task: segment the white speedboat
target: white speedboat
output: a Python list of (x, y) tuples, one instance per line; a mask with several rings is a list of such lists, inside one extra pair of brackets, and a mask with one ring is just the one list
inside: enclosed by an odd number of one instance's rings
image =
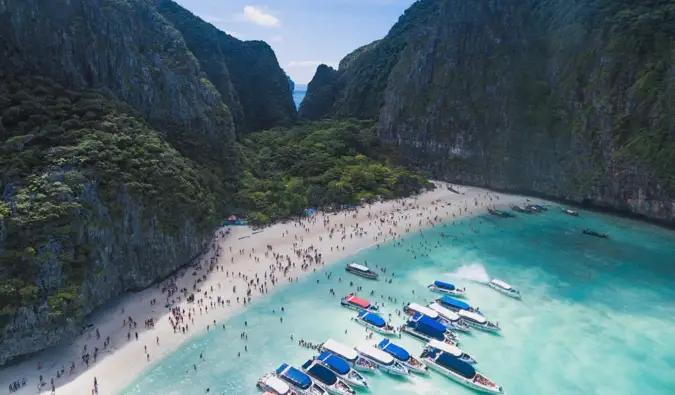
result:
[(348, 363), (353, 368), (359, 371), (372, 372), (378, 369), (376, 365), (368, 360), (359, 356), (357, 352), (352, 348), (344, 345), (332, 339), (329, 339), (321, 345), (320, 350), (329, 352), (340, 357)]
[(379, 308), (368, 301), (363, 299), (361, 299), (354, 295), (350, 294), (341, 299), (341, 305), (346, 308), (358, 311), (364, 310), (375, 313), (379, 312)]
[(434, 348), (426, 348), (420, 357), (426, 362), (430, 369), (434, 370), (459, 383), (477, 391), (492, 394), (504, 394), (503, 388), (486, 377), (476, 371), (473, 366), (449, 354)]
[(276, 371), (276, 376), (283, 381), (300, 394), (307, 395), (327, 395), (326, 390), (312, 381), (312, 379), (305, 373), (285, 363), (283, 363)]
[(377, 280), (379, 276), (376, 272), (372, 270), (365, 266), (354, 263), (351, 263), (346, 266), (345, 270), (351, 273), (368, 279)]
[(426, 348), (433, 348), (441, 351), (451, 355), (467, 363), (472, 364), (476, 364), (477, 362), (474, 358), (462, 351), (459, 347), (450, 345), (446, 343), (440, 342), (436, 340), (432, 340), (427, 343)]
[(493, 323), (487, 320), (484, 316), (477, 313), (463, 310), (456, 312), (462, 319), (466, 323), (473, 328), (493, 333), (500, 332), (501, 330), (497, 323)]
[(458, 336), (451, 331), (454, 329), (458, 328), (461, 330), (467, 331), (471, 329), (465, 324), (463, 324), (459, 318), (453, 322), (449, 320), (444, 317), (437, 311), (433, 309), (429, 306), (423, 306), (419, 304), (415, 303), (409, 303), (404, 306), (403, 310), (408, 314), (412, 314), (417, 313), (424, 315), (438, 322), (444, 326), (452, 335), (451, 336), (454, 340)]
[(384, 339), (379, 343), (375, 347), (389, 354), (410, 370), (412, 372), (422, 374), (427, 373), (428, 369), (426, 365), (416, 358), (403, 348), (393, 343), (388, 339)]
[(393, 356), (367, 344), (365, 344), (355, 348), (359, 355), (372, 362), (381, 370), (389, 374), (401, 376), (409, 375), (409, 370), (402, 364), (396, 360), (395, 360)]
[(465, 288), (460, 289), (453, 284), (441, 281), (436, 281), (428, 286), (428, 290), (429, 289), (434, 292), (461, 297), (466, 297), (466, 292)]
[(422, 341), (427, 342), (433, 339), (453, 345), (456, 345), (456, 341), (450, 337), (451, 332), (448, 332), (446, 327), (426, 316), (418, 313), (414, 313), (402, 328), (402, 331)]
[(375, 332), (385, 335), (393, 336), (398, 334), (396, 328), (386, 322), (383, 318), (376, 314), (364, 310), (360, 312), (356, 318), (353, 318), (356, 322)]
[(430, 304), (429, 303), (428, 308), (437, 312), (440, 317), (439, 322), (440, 322), (447, 327), (452, 330), (456, 330), (466, 332), (471, 332), (471, 327), (466, 324), (457, 313), (451, 310), (446, 308), (439, 304), (434, 302)]
[(347, 361), (338, 356), (324, 350), (316, 359), (330, 369), (346, 382), (354, 387), (363, 388), (368, 388), (369, 384), (365, 378), (351, 367)]
[(411, 302), (413, 303), (408, 303), (404, 305), (403, 310), (406, 313), (410, 315), (417, 313), (424, 315), (434, 320), (438, 320), (440, 318), (439, 313), (427, 307), (417, 303)]
[(291, 389), (288, 384), (279, 378), (272, 374), (266, 374), (257, 381), (257, 387), (266, 393), (269, 393), (275, 395), (298, 395), (297, 392)]
[(501, 293), (512, 298), (517, 299), (521, 299), (521, 295), (519, 291), (510, 285), (503, 281), (496, 279), (492, 279), (488, 284), (489, 287), (496, 290)]
[(332, 371), (317, 360), (310, 359), (302, 365), (302, 370), (306, 373), (320, 386), (327, 390), (330, 394), (337, 395), (354, 395), (355, 391)]

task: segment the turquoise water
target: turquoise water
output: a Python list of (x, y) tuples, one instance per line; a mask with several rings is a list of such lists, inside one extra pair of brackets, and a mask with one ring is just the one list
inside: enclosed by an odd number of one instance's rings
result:
[[(348, 320), (356, 313), (339, 307), (339, 297), (350, 291), (349, 280), (363, 286), (365, 291), (375, 290), (373, 300), (385, 300), (384, 312), (394, 312), (395, 306), (386, 299), (395, 297), (400, 304), (405, 301), (430, 301), (437, 296), (424, 287), (435, 279), (446, 279), (467, 287), (470, 303), (479, 306), (489, 319), (498, 321), (504, 332), (499, 336), (479, 332), (462, 336), (460, 346), (478, 360), (477, 369), (503, 386), (507, 394), (532, 395), (573, 394), (640, 395), (675, 394), (675, 276), (675, 236), (669, 231), (622, 219), (584, 213), (582, 218), (574, 218), (553, 210), (544, 214), (505, 219), (482, 216), (466, 219), (462, 225), (438, 227), (405, 239), (403, 247), (391, 245), (363, 251), (344, 262), (367, 260), (373, 266), (377, 264), (396, 274), (392, 284), (362, 280), (346, 274), (338, 264), (327, 270), (335, 273), (329, 281), (323, 272), (311, 275), (299, 284), (285, 287), (225, 322), (226, 328), (203, 334), (154, 366), (121, 394), (165, 395), (200, 394), (209, 386), (212, 394), (256, 394), (256, 378), (285, 362), (299, 366), (313, 355), (313, 351), (297, 346), (298, 338), (318, 343), (330, 337), (354, 346), (365, 342), (364, 329)], [(398, 379), (385, 375), (371, 376), (372, 394), (472, 394), (470, 390), (432, 372), (427, 376)], [(498, 277), (520, 288), (524, 301), (514, 301), (476, 282), (490, 277)], [(607, 241), (583, 235), (579, 232), (586, 226), (612, 234)], [(422, 344), (404, 335), (398, 342), (417, 355), (421, 351)], [(203, 351), (205, 359), (194, 372), (191, 368)], [(458, 240), (440, 238), (440, 231), (458, 236)], [(278, 322), (280, 306), (285, 306), (284, 323)], [(238, 335), (246, 329), (249, 341), (241, 341)], [(329, 288), (337, 290), (337, 296), (330, 295)]]

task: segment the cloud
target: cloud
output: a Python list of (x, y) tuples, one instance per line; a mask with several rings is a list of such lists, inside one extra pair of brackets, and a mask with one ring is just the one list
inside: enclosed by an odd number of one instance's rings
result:
[(283, 41), (283, 36), (281, 35), (277, 35), (270, 37), (269, 41), (273, 43), (279, 43)]
[(244, 6), (243, 17), (247, 20), (256, 24), (267, 27), (280, 27), (281, 23), (279, 19), (271, 14), (264, 11), (260, 8), (255, 6)]
[(326, 62), (310, 60), (305, 60), (307, 61), (292, 61), (288, 63), (287, 67), (292, 68), (318, 67), (321, 64), (325, 64), (331, 66), (332, 66), (332, 62)]

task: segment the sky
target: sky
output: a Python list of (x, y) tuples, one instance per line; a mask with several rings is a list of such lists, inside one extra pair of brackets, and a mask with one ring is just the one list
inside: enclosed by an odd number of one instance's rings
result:
[(322, 63), (336, 67), (343, 57), (357, 48), (385, 36), (398, 17), (416, 0), (258, 0), (175, 0), (188, 10), (220, 29), (242, 40), (264, 40), (273, 48), (281, 66), (296, 83), (305, 84), (311, 80), (318, 65)]

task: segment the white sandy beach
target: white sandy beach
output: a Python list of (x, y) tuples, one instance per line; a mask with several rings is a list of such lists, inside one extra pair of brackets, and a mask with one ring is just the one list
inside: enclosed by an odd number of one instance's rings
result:
[[(52, 393), (50, 381), (53, 377), (57, 395), (91, 395), (95, 376), (100, 395), (116, 395), (153, 364), (176, 349), (195, 335), (207, 331), (207, 325), (220, 326), (228, 317), (245, 307), (236, 301), (237, 297), (243, 298), (247, 288), (246, 277), (250, 280), (258, 277), (263, 285), (263, 276), (271, 274), (271, 265), (279, 266), (273, 254), (286, 255), (297, 265), (290, 267), (286, 275), (276, 267), (274, 273), (279, 285), (289, 285), (288, 277), (294, 280), (323, 266), (315, 262), (303, 270), (303, 259), (294, 252), (313, 246), (313, 252), (321, 253), (325, 265), (331, 264), (362, 249), (425, 228), (463, 216), (484, 213), (487, 206), (503, 207), (524, 201), (524, 197), (491, 192), (483, 189), (454, 186), (461, 194), (449, 191), (443, 183), (438, 183), (438, 189), (413, 198), (378, 203), (361, 207), (357, 210), (331, 214), (319, 213), (310, 219), (274, 225), (256, 233), (249, 227), (233, 227), (229, 235), (215, 239), (221, 254), (216, 258), (216, 250), (209, 251), (203, 259), (200, 269), (188, 269), (186, 274), (176, 279), (178, 289), (186, 288), (192, 294), (196, 279), (205, 275), (206, 279), (197, 285), (201, 292), (195, 292), (195, 299), (204, 299), (204, 304), (187, 303), (184, 298), (174, 306), (186, 311), (196, 309), (190, 321), (186, 316), (184, 323), (190, 326), (186, 334), (175, 332), (169, 321), (172, 313), (165, 307), (166, 296), (160, 287), (152, 287), (141, 292), (127, 295), (106, 310), (97, 313), (87, 321), (94, 327), (69, 345), (46, 351), (20, 364), (3, 368), (0, 372), (0, 389), (5, 390), (11, 382), (25, 378), (28, 384), (14, 394), (37, 394), (40, 374), (46, 383), (39, 393), (46, 394)], [(88, 353), (93, 354), (94, 346), (99, 348), (97, 361), (86, 366), (81, 362), (85, 344)], [(131, 330), (123, 323), (127, 317), (132, 317), (138, 326)], [(254, 285), (251, 295), (252, 300), (263, 296)], [(154, 328), (148, 330), (143, 323), (150, 318), (154, 318)], [(215, 303), (218, 298), (232, 301), (230, 306)], [(66, 374), (57, 380), (56, 372), (63, 366)], [(110, 337), (109, 345), (105, 350), (102, 343), (106, 337)], [(208, 305), (208, 313), (200, 314), (197, 310)], [(208, 271), (213, 257), (217, 269)], [(68, 375), (73, 361), (76, 367), (74, 374)], [(271, 283), (266, 279), (269, 292), (273, 292)], [(100, 332), (100, 340), (95, 337), (96, 329)], [(273, 249), (266, 255), (268, 244)], [(237, 293), (233, 293), (233, 286), (237, 287)]]

